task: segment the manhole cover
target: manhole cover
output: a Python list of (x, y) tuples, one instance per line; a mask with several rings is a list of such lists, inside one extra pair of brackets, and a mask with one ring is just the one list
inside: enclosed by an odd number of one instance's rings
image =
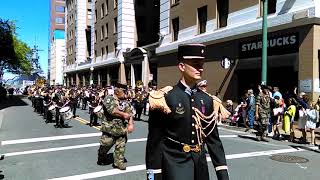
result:
[(272, 160), (281, 162), (290, 163), (304, 163), (309, 162), (309, 160), (305, 158), (296, 156), (284, 155), (273, 155), (269, 158)]

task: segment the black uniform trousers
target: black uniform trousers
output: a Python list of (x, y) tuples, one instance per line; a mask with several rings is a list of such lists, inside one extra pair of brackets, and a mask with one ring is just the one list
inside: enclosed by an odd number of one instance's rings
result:
[(97, 115), (93, 112), (94, 108), (89, 107), (90, 119), (90, 125), (97, 125), (97, 121), (98, 119)]

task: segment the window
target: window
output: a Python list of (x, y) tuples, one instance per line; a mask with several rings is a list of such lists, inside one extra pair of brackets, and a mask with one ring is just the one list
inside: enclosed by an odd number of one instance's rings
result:
[(172, 4), (173, 5), (174, 5), (180, 2), (180, 0), (171, 0)]
[(101, 48), (101, 56), (103, 60), (104, 52), (104, 48)]
[(61, 17), (56, 17), (55, 19), (55, 23), (58, 24), (63, 24), (66, 22), (64, 21), (65, 19)]
[(114, 18), (114, 33), (115, 35), (118, 31), (117, 22), (117, 18), (118, 17)]
[(91, 20), (92, 18), (92, 13), (91, 9), (87, 9), (87, 14), (88, 20)]
[(218, 28), (226, 27), (227, 26), (227, 22), (229, 10), (229, 0), (217, 0), (217, 8), (218, 24)]
[(173, 32), (172, 31), (173, 37), (173, 41), (177, 41), (178, 40), (179, 28), (179, 18), (178, 17), (174, 19), (172, 19), (172, 30)]
[(106, 2), (105, 10), (107, 15), (108, 13), (108, 11), (109, 7), (108, 9), (109, 5), (109, 0), (106, 0), (105, 4)]
[(97, 41), (97, 30), (95, 30), (94, 39), (95, 44)]
[(106, 46), (106, 55), (108, 55), (109, 51), (108, 46)]
[(94, 54), (96, 58), (97, 56), (97, 51), (95, 49)]
[(118, 5), (118, 0), (114, 0), (114, 9), (116, 9)]
[(99, 17), (103, 18), (105, 14), (105, 10), (104, 3), (102, 3), (101, 8), (101, 16)]
[(207, 6), (202, 6), (204, 7), (198, 8), (198, 28), (199, 28), (198, 30), (199, 34), (205, 33), (206, 32), (207, 18)]
[(117, 49), (117, 42), (114, 42), (114, 51), (116, 55)]
[(101, 26), (101, 32), (100, 35), (102, 41), (103, 39), (105, 34), (104, 27), (105, 26)]
[(97, 21), (97, 10), (95, 10), (95, 15), (94, 13), (95, 21), (96, 23)]
[(105, 37), (108, 38), (108, 22), (105, 27)]
[(268, 3), (268, 14), (272, 14), (276, 13), (276, 8), (277, 0), (269, 0)]
[(91, 1), (93, 0), (88, 0), (89, 3), (93, 2)]
[(65, 7), (63, 6), (55, 6), (56, 12), (64, 13), (65, 11)]

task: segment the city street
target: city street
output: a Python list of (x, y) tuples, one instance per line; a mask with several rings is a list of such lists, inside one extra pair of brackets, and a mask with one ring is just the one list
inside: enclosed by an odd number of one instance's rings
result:
[[(50, 123), (46, 124), (41, 116), (33, 111), (30, 101), (24, 97), (21, 102), (16, 96), (9, 107), (4, 107), (0, 112), (3, 116), (0, 132), (0, 138), (1, 142), (0, 153), (5, 155), (5, 159), (0, 162), (0, 168), (5, 176), (5, 179), (22, 180), (27, 179), (33, 180), (50, 179), (62, 180), (63, 179), (78, 179), (141, 180), (146, 179), (144, 162), (145, 156), (145, 149), (147, 133), (147, 117), (144, 115), (144, 121), (135, 122), (135, 131), (129, 137), (125, 156), (127, 160), (127, 171), (122, 171), (112, 168), (112, 152), (110, 152), (110, 165), (100, 166), (96, 164), (100, 133), (97, 127), (91, 127), (85, 124), (89, 121), (88, 110), (81, 110), (77, 109), (77, 114), (81, 117), (73, 119), (70, 123), (72, 128), (57, 129), (53, 127), (54, 123)], [(232, 130), (226, 127), (219, 127), (220, 137), (222, 139), (227, 157), (230, 176), (230, 180), (300, 180), (304, 179), (313, 180), (319, 179), (320, 155), (320, 151), (315, 147), (271, 140), (269, 143), (260, 142), (254, 141), (254, 134)], [(211, 180), (216, 179), (214, 169), (208, 157)], [(282, 162), (271, 160), (276, 158), (295, 162)]]

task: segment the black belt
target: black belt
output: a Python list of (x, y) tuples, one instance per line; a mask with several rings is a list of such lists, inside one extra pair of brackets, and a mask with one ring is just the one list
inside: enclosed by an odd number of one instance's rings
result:
[(182, 150), (182, 151), (187, 153), (191, 151), (191, 152), (195, 152), (197, 153), (201, 152), (201, 151), (203, 147), (203, 145), (202, 144), (198, 145), (199, 144), (193, 145), (192, 145), (180, 142), (169, 137), (165, 137), (165, 144), (173, 148), (177, 149)]

